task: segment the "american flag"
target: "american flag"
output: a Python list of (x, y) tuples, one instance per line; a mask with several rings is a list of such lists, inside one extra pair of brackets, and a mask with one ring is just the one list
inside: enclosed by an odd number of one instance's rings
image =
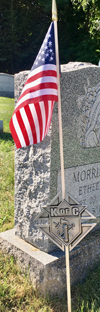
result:
[(15, 142), (17, 148), (19, 148), (38, 143), (42, 141), (48, 132), (50, 126), (52, 115), (53, 108), (54, 104), (54, 101), (58, 101), (57, 80), (57, 73), (55, 51), (54, 24), (54, 22), (52, 22), (49, 28), (42, 45), (28, 76), (28, 78), (25, 84), (16, 106), (14, 112), (10, 121), (10, 128), (12, 136)]

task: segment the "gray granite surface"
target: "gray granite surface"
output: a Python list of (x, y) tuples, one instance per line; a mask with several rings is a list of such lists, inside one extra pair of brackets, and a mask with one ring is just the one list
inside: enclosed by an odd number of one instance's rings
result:
[[(1, 233), (0, 234), (0, 250), (4, 253), (9, 253), (9, 255), (13, 255), (22, 271), (23, 272), (27, 272), (29, 277), (32, 282), (33, 286), (38, 289), (39, 293), (45, 296), (49, 294), (49, 295), (54, 296), (56, 295), (60, 297), (66, 296), (66, 269), (65, 254), (61, 250), (52, 252), (48, 254), (34, 247), (17, 236), (15, 234), (14, 229)], [(83, 281), (87, 274), (90, 269), (93, 270), (100, 262), (100, 232), (96, 231), (94, 236), (91, 232), (88, 236), (88, 239), (84, 239), (70, 254), (70, 267), (71, 285), (78, 283)]]
[[(88, 204), (88, 208), (96, 217), (100, 217), (100, 179), (100, 137), (99, 133), (100, 129), (100, 67), (86, 63), (77, 63), (62, 64), (61, 84), (62, 116), (64, 149), (64, 160), (66, 187), (66, 190), (73, 196), (83, 204)], [(44, 206), (47, 206), (51, 199), (61, 190), (60, 173), (59, 131), (58, 122), (58, 110), (57, 103), (55, 103), (50, 130), (44, 140), (39, 144), (23, 148), (15, 151), (15, 234), (22, 238), (44, 251), (49, 252), (55, 249), (56, 247), (42, 232), (35, 227), (34, 220), (35, 216), (39, 213)], [(27, 78), (28, 72), (22, 72), (15, 75), (15, 101), (17, 101), (23, 86)]]
[(3, 122), (4, 121), (0, 120), (0, 133), (4, 132), (3, 131)]
[(5, 97), (14, 98), (14, 75), (12, 75), (4, 73), (0, 73), (0, 95), (1, 97)]

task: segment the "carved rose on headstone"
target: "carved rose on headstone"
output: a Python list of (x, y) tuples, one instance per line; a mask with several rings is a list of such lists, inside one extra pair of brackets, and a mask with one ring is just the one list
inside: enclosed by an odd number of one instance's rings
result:
[(85, 88), (85, 96), (79, 98), (78, 101), (78, 105), (84, 104), (82, 106), (82, 113), (80, 129), (81, 131), (80, 142), (83, 147), (87, 148), (91, 147), (95, 147), (100, 146), (100, 82), (97, 86), (92, 88), (88, 86), (89, 87)]

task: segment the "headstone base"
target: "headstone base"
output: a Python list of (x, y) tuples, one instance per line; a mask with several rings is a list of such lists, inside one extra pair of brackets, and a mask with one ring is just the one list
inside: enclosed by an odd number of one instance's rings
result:
[[(49, 293), (52, 296), (57, 295), (61, 297), (66, 293), (66, 275), (65, 258), (65, 254), (60, 250), (53, 251), (52, 253), (48, 254), (34, 247), (17, 236), (15, 234), (15, 230), (14, 229), (4, 232), (0, 233), (0, 248), (4, 253), (8, 253), (16, 258), (17, 263), (23, 271), (25, 270), (29, 272), (31, 281), (33, 285), (39, 292), (45, 296)], [(95, 239), (93, 234), (88, 234), (88, 238), (84, 239), (79, 245), (70, 252), (70, 263), (71, 285), (72, 285), (82, 281), (86, 276), (88, 270), (93, 268), (96, 264), (96, 263), (100, 263), (100, 230), (97, 230), (97, 233), (95, 233)]]

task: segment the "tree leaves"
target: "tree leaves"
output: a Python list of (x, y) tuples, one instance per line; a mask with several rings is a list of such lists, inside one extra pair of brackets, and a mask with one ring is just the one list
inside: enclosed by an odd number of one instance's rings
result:
[[(0, 7), (1, 7), (0, 22), (0, 71), (11, 73), (13, 74), (21, 70), (30, 69), (34, 61), (52, 19), (52, 0), (22, 0), (18, 1), (14, 0), (1, 0)], [(57, 0), (58, 16), (59, 43), (60, 61), (62, 63), (66, 63), (70, 61), (82, 61), (91, 62), (98, 64), (100, 56), (100, 0)]]

